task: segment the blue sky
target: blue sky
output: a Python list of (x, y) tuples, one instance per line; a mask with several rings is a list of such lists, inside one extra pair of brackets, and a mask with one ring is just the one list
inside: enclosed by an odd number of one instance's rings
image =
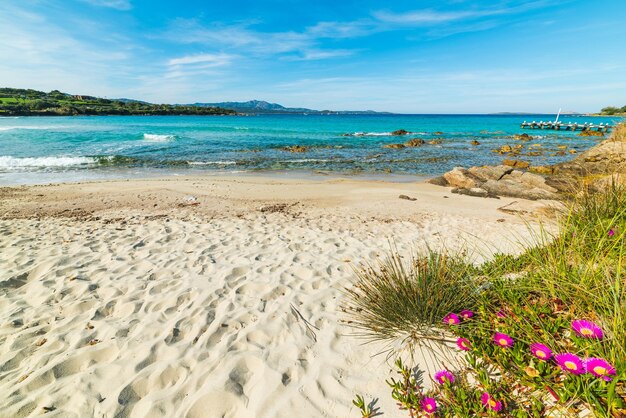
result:
[(299, 108), (373, 110), (412, 113), (480, 113), (504, 111), (554, 112), (558, 109), (593, 112), (606, 105), (626, 105), (626, 0), (518, 0), (484, 1), (456, 0), (423, 1), (317, 0), (218, 1), (210, 0), (0, 0), (0, 85), (112, 97), (128, 97), (156, 102), (179, 103), (261, 99)]

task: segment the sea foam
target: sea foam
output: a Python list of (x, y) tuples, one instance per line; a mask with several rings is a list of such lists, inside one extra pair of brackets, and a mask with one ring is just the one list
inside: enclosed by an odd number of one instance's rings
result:
[(170, 135), (154, 134), (144, 133), (143, 136), (145, 142), (159, 143), (164, 142), (168, 142), (173, 140), (177, 137), (174, 135)]
[(65, 157), (61, 156), (55, 157), (26, 157), (22, 158), (9, 156), (0, 156), (0, 169), (10, 170), (15, 169), (38, 167), (55, 167), (78, 166), (91, 164), (95, 164), (96, 162), (95, 158), (85, 157)]

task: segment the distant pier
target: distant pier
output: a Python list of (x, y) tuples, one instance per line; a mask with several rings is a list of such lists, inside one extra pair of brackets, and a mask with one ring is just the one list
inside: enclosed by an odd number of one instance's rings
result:
[(538, 129), (563, 130), (570, 131), (590, 131), (607, 132), (611, 130), (612, 126), (608, 124), (601, 123), (598, 125), (591, 123), (586, 123), (582, 124), (576, 123), (570, 123), (554, 122), (550, 121), (546, 122), (541, 121), (539, 122), (531, 121), (533, 122), (528, 122), (524, 121), (521, 125), (521, 128)]

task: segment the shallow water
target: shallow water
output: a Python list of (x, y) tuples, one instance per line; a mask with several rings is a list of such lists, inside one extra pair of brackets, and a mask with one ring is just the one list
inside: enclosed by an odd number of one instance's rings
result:
[[(367, 176), (392, 173), (402, 178), (406, 175), (429, 176), (439, 174), (454, 167), (499, 163), (504, 157), (490, 150), (505, 145), (524, 144), (526, 151), (543, 150), (542, 155), (518, 157), (536, 164), (552, 164), (571, 158), (569, 148), (580, 152), (596, 144), (598, 139), (578, 137), (572, 132), (541, 130), (521, 130), (520, 123), (525, 120), (553, 120), (555, 115), (533, 116), (489, 115), (263, 115), (257, 116), (168, 116), (50, 117), (0, 118), (0, 184), (38, 183), (179, 174), (251, 172), (323, 172)], [(402, 143), (412, 138), (420, 138), (426, 141), (441, 140), (441, 144), (429, 144), (397, 150), (382, 148), (385, 144)], [(616, 123), (619, 119), (592, 117), (564, 117), (563, 122)], [(310, 148), (305, 153), (293, 153), (280, 148), (299, 144)], [(513, 140), (512, 135), (525, 132), (537, 138), (524, 142)], [(392, 137), (391, 132), (400, 129), (411, 131), (409, 135)], [(564, 144), (568, 151), (565, 155), (555, 155)], [(473, 140), (480, 142), (478, 146), (470, 145)]]

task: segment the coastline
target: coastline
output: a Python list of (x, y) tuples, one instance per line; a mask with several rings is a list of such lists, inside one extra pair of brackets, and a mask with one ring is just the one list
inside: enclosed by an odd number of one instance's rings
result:
[[(0, 258), (3, 301), (0, 312), (2, 356), (5, 360), (0, 385), (0, 409), (13, 416), (21, 416), (53, 406), (58, 413), (126, 415), (209, 416), (359, 416), (351, 401), (356, 392), (379, 400), (378, 405), (391, 417), (396, 409), (385, 382), (391, 368), (378, 346), (357, 338), (341, 314), (344, 288), (353, 280), (353, 268), (383, 257), (392, 244), (403, 254), (425, 246), (469, 251), (468, 256), (480, 260), (496, 252), (516, 252), (537, 226), (535, 216), (523, 218), (497, 209), (520, 199), (481, 199), (451, 194), (447, 188), (421, 183), (399, 183), (345, 179), (281, 179), (262, 177), (204, 177), (200, 176), (0, 188)], [(522, 202), (530, 210), (546, 210), (547, 202)], [(428, 358), (420, 361), (425, 371), (432, 367)], [(401, 194), (417, 200), (400, 199)]]

